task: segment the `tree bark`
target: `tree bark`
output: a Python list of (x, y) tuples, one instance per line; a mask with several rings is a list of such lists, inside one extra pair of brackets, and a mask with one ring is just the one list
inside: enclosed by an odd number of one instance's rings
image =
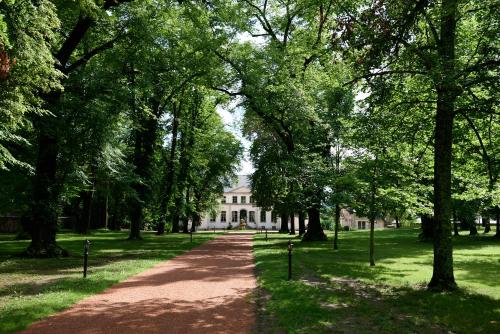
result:
[(476, 224), (475, 219), (472, 219), (469, 223), (469, 235), (472, 236), (479, 234), (478, 233), (478, 232)]
[(40, 127), (40, 132), (38, 136), (38, 148), (35, 174), (33, 182), (32, 220), (29, 229), (31, 237), (31, 242), (25, 252), (27, 256), (36, 257), (54, 257), (68, 254), (56, 244), (56, 234), (58, 226), (57, 222), (58, 216), (58, 204), (59, 192), (56, 183), (56, 178), (58, 147), (57, 135), (45, 131), (49, 129), (46, 122), (40, 122), (39, 125), (43, 123)]
[(300, 211), (299, 214), (299, 236), (302, 236), (305, 232), (305, 215), (304, 211)]
[(173, 107), (172, 134), (169, 157), (166, 168), (167, 170), (165, 180), (165, 189), (161, 199), (160, 208), (160, 215), (161, 213), (160, 221), (158, 226), (157, 235), (162, 235), (165, 231), (165, 225), (167, 220), (168, 214), (168, 206), (171, 198), (172, 192), (175, 173), (174, 165), (177, 146), (177, 141), (179, 122), (179, 117), (181, 110), (181, 104), (178, 105), (174, 102)]
[(442, 72), (437, 87), (437, 106), (435, 122), (434, 159), (434, 217), (435, 221), (434, 238), (434, 254), (433, 275), (428, 285), (429, 289), (440, 291), (457, 290), (457, 285), (454, 278), (453, 265), (453, 250), (451, 234), (451, 173), (454, 106), (458, 89), (455, 85), (455, 45), (457, 5), (457, 0), (443, 0), (441, 6), (441, 37), (438, 43), (438, 52), (440, 59)]
[[(56, 244), (59, 191), (56, 181), (58, 145), (57, 125), (52, 116), (46, 116), (44, 120), (36, 123), (37, 129), (39, 131), (37, 140), (38, 148), (35, 173), (33, 180), (32, 218), (30, 232), (32, 240), (25, 252), (27, 256), (38, 257), (52, 257), (69, 254)], [(66, 67), (71, 56), (84, 37), (94, 21), (92, 16), (80, 15), (75, 25), (54, 57), (58, 60), (58, 66), (61, 71), (67, 74)], [(56, 109), (62, 90), (49, 92), (44, 97), (46, 108), (57, 115)], [(129, 0), (106, 0), (103, 6), (104, 11)]]
[(295, 235), (296, 234), (295, 229), (295, 215), (296, 214), (292, 213), (290, 215), (290, 233), (291, 235)]
[(500, 211), (498, 207), (497, 206), (496, 215), (496, 232), (495, 237), (500, 238)]
[(396, 223), (396, 227), (397, 229), (401, 228), (401, 223), (400, 225), (399, 217), (397, 216), (395, 216)]
[(280, 216), (281, 220), (280, 232), (284, 233), (288, 233), (289, 232), (288, 223), (288, 214), (282, 212)]
[(334, 237), (333, 246), (334, 250), (337, 250), (338, 248), (338, 234), (340, 223), (340, 206), (337, 202), (337, 204), (335, 204), (335, 220), (334, 233)]
[(91, 222), (92, 212), (92, 191), (86, 190), (81, 193), (81, 195), (83, 206), (82, 210), (81, 219), (79, 219), (79, 223), (80, 223), (77, 227), (77, 232), (81, 234), (87, 234), (89, 230)]
[(199, 212), (197, 211), (196, 210), (193, 214), (191, 230), (191, 232), (196, 232), (196, 228), (199, 224), (200, 225), (201, 220), (201, 216)]
[(319, 208), (314, 206), (307, 209), (309, 218), (307, 231), (304, 235), (302, 241), (326, 241), (327, 237), (322, 228), (320, 220), (320, 212)]
[(421, 232), (419, 235), (419, 239), (422, 241), (428, 241), (433, 239), (435, 222), (434, 217), (427, 215), (422, 215), (421, 218)]
[(454, 236), (459, 236), (458, 221), (457, 222), (456, 211), (454, 207), (453, 209), (453, 222)]
[(374, 253), (374, 225), (375, 221), (372, 216), (372, 218), (370, 218), (370, 247), (369, 245), (370, 266), (375, 266)]
[[(152, 163), (157, 137), (158, 121), (156, 115), (147, 115), (141, 114), (138, 118), (137, 128), (135, 130), (134, 160), (135, 174), (139, 179), (132, 185), (136, 193), (136, 198), (133, 198), (130, 207), (130, 231), (129, 240), (136, 240), (141, 239), (140, 231), (143, 226), (144, 215), (143, 210), (144, 204), (148, 201), (150, 193), (150, 187)], [(157, 110), (160, 102), (155, 100), (152, 104), (152, 110)], [(132, 110), (135, 110), (135, 106), (133, 106)], [(142, 111), (134, 111), (140, 113)]]
[(185, 206), (184, 199), (184, 192), (187, 186), (187, 181), (191, 160), (191, 150), (194, 146), (195, 142), (194, 132), (196, 127), (198, 112), (198, 105), (195, 105), (191, 111), (191, 118), (190, 123), (186, 124), (187, 128), (183, 129), (181, 132), (180, 144), (179, 171), (178, 177), (176, 179), (177, 188), (175, 190), (176, 195), (175, 198), (175, 206), (172, 221), (172, 233), (179, 233), (179, 222), (181, 214)]
[[(185, 202), (186, 210), (184, 211), (183, 228), (183, 233), (189, 233), (189, 231), (188, 227), (190, 214), (187, 211), (188, 206), (189, 208), (190, 200), (190, 191), (189, 187), (187, 187), (186, 192), (186, 197)], [(187, 180), (186, 182), (188, 182)]]

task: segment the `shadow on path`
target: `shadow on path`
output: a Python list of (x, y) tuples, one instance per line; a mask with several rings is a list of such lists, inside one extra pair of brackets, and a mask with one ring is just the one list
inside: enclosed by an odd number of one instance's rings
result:
[(102, 293), (88, 298), (65, 311), (34, 324), (22, 333), (52, 334), (67, 333), (73, 334), (82, 333), (117, 333), (121, 334), (134, 333), (250, 333), (255, 321), (254, 307), (249, 296), (256, 286), (253, 260), (251, 235), (227, 235), (218, 238), (171, 260), (163, 262), (106, 290)]

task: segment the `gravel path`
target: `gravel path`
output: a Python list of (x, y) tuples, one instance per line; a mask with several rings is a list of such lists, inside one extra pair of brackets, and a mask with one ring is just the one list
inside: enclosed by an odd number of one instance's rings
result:
[(171, 260), (163, 262), (104, 291), (103, 293), (86, 298), (69, 309), (34, 324), (22, 333), (28, 334), (80, 334), (115, 333), (119, 334), (166, 333), (180, 333), (184, 334), (197, 333), (250, 333), (255, 322), (255, 308), (250, 295), (256, 285), (252, 248), (252, 235), (231, 234), (222, 236)]

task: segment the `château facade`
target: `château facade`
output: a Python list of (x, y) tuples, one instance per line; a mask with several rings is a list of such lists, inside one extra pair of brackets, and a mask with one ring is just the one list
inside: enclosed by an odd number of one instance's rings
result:
[[(279, 230), (281, 225), (281, 219), (273, 214), (272, 211), (265, 210), (255, 205), (251, 192), (250, 181), (247, 175), (239, 175), (236, 183), (225, 189), (221, 201), (220, 205), (215, 215), (207, 214), (203, 217), (199, 229), (204, 230), (216, 228), (219, 229), (238, 228), (242, 222), (248, 229), (258, 229)], [(298, 220), (296, 219), (296, 223), (298, 227)]]
[[(212, 215), (208, 213), (203, 216), (201, 220), (201, 225), (197, 228), (201, 230), (218, 229), (226, 229), (237, 228), (242, 224), (249, 229), (258, 229), (279, 230), (281, 227), (281, 218), (273, 214), (272, 211), (264, 210), (256, 205), (253, 200), (249, 179), (247, 175), (239, 175), (236, 183), (225, 189), (218, 208), (216, 214)], [(358, 217), (354, 211), (343, 208), (341, 211), (341, 228), (347, 226), (350, 230), (369, 229), (368, 217)], [(375, 228), (384, 228), (386, 223), (381, 219), (375, 220)], [(296, 230), (298, 230), (298, 214), (294, 218)], [(306, 218), (306, 227), (308, 222)], [(290, 220), (288, 223), (290, 229)]]

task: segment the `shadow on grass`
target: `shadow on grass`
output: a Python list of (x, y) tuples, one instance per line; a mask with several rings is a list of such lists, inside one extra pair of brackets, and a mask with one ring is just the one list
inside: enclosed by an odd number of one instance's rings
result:
[[(89, 236), (65, 233), (59, 235), (58, 241), (61, 246), (70, 251), (71, 257), (55, 259), (30, 259), (17, 256), (27, 245), (28, 241), (15, 241), (3, 234), (0, 239), (0, 333), (7, 333), (24, 328), (33, 321), (65, 308), (86, 296), (100, 292), (112, 285), (159, 262), (176, 256), (213, 238), (213, 234), (202, 234), (194, 236), (192, 244), (188, 235), (175, 235), (155, 236), (151, 233), (143, 233), (144, 239), (139, 241), (126, 241), (127, 232), (97, 232)], [(83, 242), (86, 238), (91, 240), (89, 264), (89, 275), (86, 280), (82, 278), (83, 252)]]
[[(287, 265), (286, 236), (273, 236), (266, 242), (257, 235), (254, 245), (260, 284), (270, 296), (264, 305), (268, 317), (276, 320), (270, 332), (307, 333), (447, 333), (451, 330), (458, 333), (500, 333), (500, 300), (484, 295), (469, 293), (463, 290), (452, 294), (435, 294), (417, 286), (390, 286), (380, 284), (393, 284), (395, 278), (402, 282), (409, 274), (417, 273), (424, 268), (428, 271), (432, 264), (432, 244), (417, 241), (417, 231), (404, 230), (400, 231), (377, 231), (375, 252), (378, 266), (368, 267), (368, 234), (364, 232), (342, 233), (339, 251), (333, 251), (332, 242), (303, 243), (295, 241), (293, 258), (294, 282), (286, 281)], [(498, 243), (490, 238), (473, 238), (461, 237), (455, 242), (456, 266), (463, 280), (489, 286), (498, 285), (500, 263), (495, 255), (499, 252)]]
[(500, 313), (500, 302), (485, 296), (458, 292), (450, 294), (438, 294), (411, 288), (400, 288), (394, 289), (381, 286), (369, 286), (358, 281), (345, 282), (317, 280), (309, 278), (290, 282), (268, 282), (265, 286), (271, 296), (266, 305), (266, 310), (277, 320), (275, 324), (268, 324), (271, 328), (270, 333), (281, 330), (287, 333), (447, 333), (451, 331), (458, 333), (498, 333), (500, 329), (499, 317)]

